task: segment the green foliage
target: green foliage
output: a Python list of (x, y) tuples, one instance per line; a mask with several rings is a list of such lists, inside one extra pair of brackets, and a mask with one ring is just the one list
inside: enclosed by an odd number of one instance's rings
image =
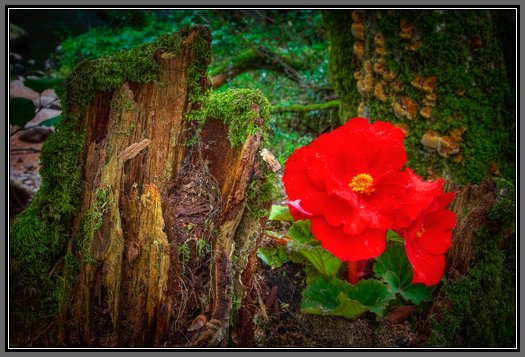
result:
[(191, 254), (188, 242), (183, 242), (185, 243), (181, 244), (179, 248), (180, 256), (179, 258), (181, 262), (183, 271), (185, 271), (185, 270), (190, 258), (190, 254)]
[(23, 127), (35, 116), (36, 112), (36, 108), (32, 101), (28, 99), (24, 98), (14, 97), (16, 98), (10, 98), (9, 103), (9, 124), (18, 126)]
[(199, 256), (202, 257), (203, 257), (206, 251), (206, 249), (208, 246), (207, 241), (204, 239), (198, 239), (197, 242), (197, 251)]
[(270, 214), (268, 219), (271, 220), (281, 221), (293, 223), (293, 218), (291, 215), (287, 206), (273, 205), (272, 205)]
[(278, 246), (276, 247), (263, 247), (259, 248), (257, 252), (257, 256), (265, 263), (273, 268), (279, 268), (288, 261), (288, 255), (287, 257), (286, 247), (282, 246)]
[(49, 127), (56, 126), (61, 119), (63, 117), (60, 115), (53, 117), (45, 120), (39, 123), (40, 127), (41, 126)]
[(299, 220), (301, 221), (294, 222), (288, 231), (288, 235), (294, 238), (297, 242), (302, 243), (306, 243), (315, 240), (315, 238), (311, 232), (310, 227), (310, 220)]
[(305, 243), (300, 243), (297, 241), (292, 241), (289, 245), (290, 250), (298, 252), (319, 272), (324, 276), (330, 277), (337, 274), (342, 263), (339, 259), (335, 257), (323, 248), (322, 248), (317, 240), (313, 240)]
[(473, 244), (473, 258), (468, 274), (456, 280), (445, 282), (443, 289), (445, 302), (434, 315), (431, 321), (432, 333), (427, 345), (431, 347), (514, 347), (516, 343), (516, 237), (514, 224), (517, 212), (508, 208), (515, 208), (516, 198), (512, 184), (507, 181), (500, 181), (498, 187), (503, 188), (497, 201), (490, 211), (487, 227), (480, 230)]
[[(359, 281), (356, 285), (352, 285), (341, 279), (340, 273), (341, 261), (326, 250), (322, 248), (311, 232), (309, 220), (292, 221), (286, 236), (289, 241), (286, 248), (280, 245), (273, 247), (260, 248), (257, 255), (266, 263), (274, 268), (279, 268), (289, 260), (298, 263), (304, 264), (306, 275), (306, 288), (303, 293), (301, 311), (307, 313), (338, 316), (354, 319), (366, 311), (370, 311), (382, 316), (387, 308), (402, 304), (406, 305), (409, 301), (416, 305), (432, 300), (433, 287), (427, 287), (421, 284), (412, 284), (412, 268), (406, 256), (403, 244), (398, 241), (403, 239), (391, 230), (387, 234), (387, 238), (390, 242), (383, 254), (376, 258), (373, 268), (376, 278)], [(289, 211), (286, 206), (273, 206), (271, 219), (290, 223)]]
[(62, 80), (55, 78), (38, 78), (34, 79), (25, 79), (23, 82), (24, 86), (25, 86), (39, 93), (41, 93), (48, 89), (57, 87), (62, 81)]
[(320, 277), (309, 285), (303, 292), (303, 299), (301, 305), (301, 311), (307, 313), (323, 315), (341, 316), (350, 319), (355, 319), (363, 313), (367, 311), (373, 312), (381, 316), (388, 302), (392, 298), (392, 294), (386, 285), (376, 280), (362, 280), (354, 286), (342, 280), (331, 278)]
[(342, 263), (342, 262), (320, 246), (319, 242), (315, 239), (310, 230), (310, 220), (302, 220), (300, 221), (294, 222), (288, 231), (288, 235), (294, 239), (288, 244), (288, 246), (291, 252), (296, 252), (302, 255), (318, 272), (327, 277), (332, 277), (336, 275)]
[(389, 287), (394, 294), (400, 294), (404, 299), (409, 300), (418, 305), (422, 302), (432, 300), (432, 295), (433, 287), (427, 287), (422, 284), (412, 284), (412, 268), (406, 256), (403, 244), (396, 243), (388, 246), (383, 254), (376, 258), (376, 262), (373, 268), (376, 277), (382, 279)]

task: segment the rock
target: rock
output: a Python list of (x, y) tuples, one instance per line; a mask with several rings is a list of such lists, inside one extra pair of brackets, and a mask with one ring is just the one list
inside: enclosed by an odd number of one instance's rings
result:
[(19, 139), (26, 142), (35, 143), (39, 143), (45, 141), (52, 132), (53, 131), (51, 128), (40, 126), (36, 126), (22, 132), (22, 134), (20, 134)]
[(31, 189), (18, 180), (10, 178), (9, 192), (10, 201), (9, 199), (10, 217), (11, 218), (23, 211), (27, 206), (31, 200), (32, 194)]
[(20, 27), (12, 23), (9, 23), (9, 38), (11, 47), (22, 46), (28, 43), (30, 38), (29, 34), (24, 30)]
[(23, 82), (24, 81), (19, 79), (10, 82), (10, 86), (9, 93), (10, 97), (17, 97), (26, 98), (38, 103), (39, 94), (35, 91), (29, 88), (24, 86)]
[[(40, 103), (41, 107), (47, 108), (50, 109), (61, 110), (61, 106), (59, 101), (56, 96), (50, 96), (42, 95), (40, 98)], [(35, 104), (35, 105), (39, 105), (38, 99)]]
[(26, 124), (26, 127), (31, 127), (36, 126), (43, 121), (57, 116), (61, 114), (61, 110), (57, 110), (49, 108), (45, 108), (45, 109), (40, 110), (33, 119)]

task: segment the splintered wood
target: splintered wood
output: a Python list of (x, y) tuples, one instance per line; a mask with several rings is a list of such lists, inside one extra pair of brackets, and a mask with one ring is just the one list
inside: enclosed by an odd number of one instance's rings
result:
[(135, 143), (131, 145), (122, 151), (118, 156), (119, 159), (125, 162), (126, 161), (134, 158), (135, 157), (150, 144), (151, 140), (147, 139), (143, 139), (143, 140), (137, 143)]

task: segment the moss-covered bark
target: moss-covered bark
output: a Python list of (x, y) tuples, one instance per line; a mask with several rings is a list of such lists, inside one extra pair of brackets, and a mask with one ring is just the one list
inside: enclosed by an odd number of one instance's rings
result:
[[(425, 178), (446, 177), (454, 182), (447, 190), (460, 190), (452, 205), (458, 219), (451, 248), (447, 254), (447, 278), (430, 309), (430, 326), (428, 345), (452, 347), (513, 347), (515, 342), (515, 229), (513, 223), (516, 216), (514, 187), (515, 171), (515, 123), (513, 83), (514, 63), (508, 56), (514, 34), (508, 29), (515, 20), (515, 13), (483, 10), (383, 10), (331, 11), (324, 13), (330, 40), (330, 77), (341, 102), (340, 113), (344, 120), (356, 116), (395, 123), (406, 133), (407, 165)], [(509, 180), (489, 181), (481, 181), (488, 176), (502, 176)], [(471, 184), (482, 182), (479, 187)]]
[(505, 60), (498, 24), (502, 15), (510, 22), (514, 21), (512, 14), (481, 10), (441, 10), (417, 11), (413, 10), (359, 11), (329, 11), (323, 14), (329, 31), (330, 49), (330, 79), (341, 101), (340, 112), (343, 121), (357, 115), (376, 120), (388, 121), (400, 126), (407, 132), (406, 142), (409, 166), (422, 176), (450, 178), (459, 183), (478, 182), (487, 175), (492, 174), (514, 179), (515, 134), (512, 93), (506, 73), (513, 73), (512, 62)]
[[(10, 236), (12, 317), (15, 322), (35, 325), (21, 332), (31, 336), (32, 344), (110, 346), (222, 345), (229, 342), (230, 320), (238, 314), (238, 304), (249, 291), (253, 269), (245, 258), (253, 255), (262, 226), (254, 212), (261, 212), (270, 200), (268, 195), (249, 199), (252, 179), (263, 190), (274, 173), (259, 174), (258, 151), (263, 142), (270, 111), (268, 101), (257, 91), (226, 92), (212, 97), (206, 72), (210, 57), (210, 34), (204, 27), (186, 28), (140, 48), (80, 64), (67, 81), (64, 116), (56, 132), (46, 143), (42, 156), (42, 187), (29, 208), (15, 220)], [(195, 325), (195, 319), (209, 320), (208, 324)], [(251, 322), (252, 316), (244, 316), (245, 321)], [(19, 339), (16, 344), (30, 343)]]
[(427, 347), (516, 347), (516, 273), (515, 188), (508, 180), (484, 180), (480, 185), (466, 187), (454, 201), (453, 208), (458, 216), (458, 227), (455, 231), (453, 249), (449, 253), (447, 259), (447, 280), (441, 288), (430, 310), (429, 325), (431, 329)]

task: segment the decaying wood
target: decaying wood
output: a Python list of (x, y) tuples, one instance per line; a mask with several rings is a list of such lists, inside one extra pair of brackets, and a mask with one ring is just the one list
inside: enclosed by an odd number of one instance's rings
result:
[(490, 180), (486, 180), (478, 185), (469, 184), (461, 188), (457, 185), (451, 182), (445, 184), (444, 190), (450, 192), (458, 192), (449, 207), (456, 215), (457, 219), (457, 225), (453, 232), (452, 246), (448, 251), (446, 257), (447, 278), (456, 279), (467, 274), (472, 257), (472, 244), (476, 237), (476, 232), (487, 224), (487, 216), (495, 201), (497, 196), (494, 182)]
[[(249, 136), (242, 147), (232, 147), (227, 138), (228, 127), (218, 118), (209, 118), (199, 137), (198, 145), (187, 145), (188, 140), (197, 134), (194, 123), (183, 119), (192, 106), (188, 98), (189, 72), (195, 56), (192, 48), (193, 32), (182, 43), (180, 53), (172, 54), (160, 49), (154, 55), (160, 66), (158, 82), (146, 84), (125, 83), (113, 92), (98, 93), (81, 118), (86, 123), (87, 131), (81, 160), (83, 191), (81, 208), (73, 224), (73, 246), (79, 246), (83, 261), (78, 281), (72, 293), (72, 303), (64, 314), (66, 325), (65, 343), (86, 346), (218, 346), (227, 344), (231, 333), (229, 323), (233, 313), (232, 299), (241, 299), (241, 309), (237, 319), (242, 326), (253, 324), (254, 309), (243, 305), (249, 303), (256, 261), (256, 249), (263, 224), (244, 211), (250, 182), (258, 177), (254, 174), (261, 142), (261, 133)], [(245, 334), (242, 339), (244, 344), (251, 335)], [(208, 81), (198, 81), (202, 85), (209, 85)]]

